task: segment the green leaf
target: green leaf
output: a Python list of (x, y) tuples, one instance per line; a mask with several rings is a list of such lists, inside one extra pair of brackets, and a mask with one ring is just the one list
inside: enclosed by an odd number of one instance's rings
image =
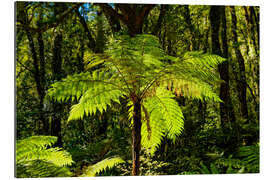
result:
[(97, 176), (95, 175), (107, 169), (110, 169), (117, 165), (118, 164), (126, 162), (119, 157), (109, 157), (111, 158), (107, 158), (95, 164), (88, 167), (87, 167), (82, 176), (83, 177), (90, 177)]

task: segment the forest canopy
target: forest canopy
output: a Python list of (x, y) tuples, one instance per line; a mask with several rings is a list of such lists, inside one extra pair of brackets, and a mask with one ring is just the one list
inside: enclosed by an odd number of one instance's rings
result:
[(260, 147), (259, 132), (260, 79), (259, 75), (260, 39), (260, 8), (256, 6), (227, 6), (193, 5), (95, 3), (87, 2), (74, 3), (70, 2), (26, 2), (20, 1), (15, 3), (16, 47), (16, 158), (15, 177), (77, 177), (100, 176), (161, 175), (209, 174), (259, 173), (259, 151)]

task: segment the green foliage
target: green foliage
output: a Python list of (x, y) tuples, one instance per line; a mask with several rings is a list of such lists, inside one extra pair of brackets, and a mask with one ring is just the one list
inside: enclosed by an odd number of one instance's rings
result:
[(74, 76), (69, 76), (60, 82), (56, 82), (48, 92), (48, 97), (54, 97), (55, 100), (60, 101), (67, 101), (70, 97), (72, 101), (73, 100), (80, 99), (78, 104), (72, 106), (68, 120), (83, 119), (84, 114), (89, 115), (96, 114), (97, 109), (101, 112), (106, 111), (107, 107), (111, 105), (111, 100), (120, 103), (119, 98), (124, 94), (117, 88), (118, 86), (112, 82), (113, 80), (109, 74), (104, 72), (95, 71), (91, 74), (88, 72), (72, 75)]
[[(156, 160), (148, 153), (144, 151), (142, 151), (142, 155), (140, 157), (140, 175), (146, 176), (145, 175), (151, 176), (156, 175), (165, 175), (166, 173), (166, 169), (173, 164), (164, 161)], [(132, 170), (132, 162), (133, 161), (129, 160), (124, 163), (117, 165), (117, 170), (119, 170), (121, 174), (121, 175), (125, 175), (129, 176), (131, 174)]]
[[(176, 137), (182, 132), (184, 125), (184, 118), (181, 110), (177, 102), (172, 98), (176, 97), (169, 91), (161, 87), (156, 89), (156, 95), (150, 98), (147, 98), (145, 103), (143, 103), (146, 108), (144, 112), (144, 120), (142, 124), (142, 146), (150, 150), (152, 156), (158, 146), (161, 142), (163, 136), (166, 135), (166, 137), (175, 141)], [(149, 113), (150, 117), (149, 121), (151, 122), (147, 126), (147, 113)], [(150, 126), (151, 128), (147, 127)]]
[(218, 65), (226, 59), (220, 57), (220, 56), (208, 54), (204, 54), (201, 52), (187, 52), (180, 58), (175, 58), (172, 64), (166, 68), (167, 70), (166, 74), (164, 74), (165, 79), (164, 80), (166, 85), (175, 92), (179, 97), (179, 95), (190, 98), (204, 100), (211, 100), (217, 102), (221, 101), (217, 94), (213, 90), (213, 85), (217, 84), (221, 82), (218, 72), (216, 70)]
[(32, 136), (21, 140), (17, 140), (16, 147), (16, 155), (17, 177), (42, 177), (69, 176), (72, 174), (66, 166), (71, 165), (73, 161), (70, 155), (65, 151), (57, 147), (53, 148), (51, 146), (56, 142), (57, 138), (52, 136)]
[[(220, 100), (213, 90), (211, 83), (215, 83), (220, 82), (217, 73), (212, 69), (225, 59), (215, 55), (203, 54), (199, 52), (188, 53), (181, 58), (177, 58), (166, 55), (160, 46), (158, 38), (151, 35), (137, 35), (136, 37), (122, 36), (111, 41), (109, 48), (105, 51), (105, 55), (85, 55), (85, 59), (88, 69), (90, 70), (99, 65), (99, 70), (93, 70), (92, 73), (87, 72), (70, 76), (60, 82), (54, 83), (47, 94), (60, 102), (69, 99), (79, 99), (79, 103), (73, 106), (70, 112), (69, 120), (83, 118), (84, 114), (89, 115), (95, 114), (98, 109), (102, 113), (107, 110), (107, 105), (111, 105), (111, 101), (119, 102), (118, 98), (123, 97), (130, 100), (131, 103), (134, 99), (142, 99), (142, 110), (144, 119), (142, 127), (142, 145), (154, 153), (161, 140), (164, 135), (173, 140), (182, 132), (183, 126), (183, 115), (178, 103), (174, 100), (175, 96), (167, 90), (169, 85), (169, 90), (173, 87), (173, 91), (180, 95), (191, 98), (204, 99), (210, 99), (219, 102)], [(130, 112), (132, 115), (132, 106)], [(132, 105), (132, 103), (127, 104)]]
[(260, 161), (259, 154), (259, 144), (255, 145), (249, 146), (244, 146), (240, 147), (236, 155), (238, 157), (242, 158), (241, 161), (246, 169), (247, 172), (256, 173), (260, 172), (259, 171), (259, 159)]
[[(16, 166), (18, 177), (44, 177), (67, 176), (79, 176), (84, 168), (106, 158), (118, 155), (124, 159), (131, 159), (131, 147), (130, 128), (133, 124), (133, 100), (141, 99), (142, 134), (141, 175), (220, 173), (259, 173), (259, 145), (253, 145), (259, 141), (259, 61), (259, 23), (260, 7), (235, 7), (237, 24), (234, 29), (230, 8), (225, 7), (226, 18), (221, 14), (218, 38), (221, 47), (214, 46), (211, 36), (215, 29), (211, 24), (210, 11), (212, 6), (196, 5), (155, 5), (143, 22), (143, 33), (155, 34), (159, 37), (144, 34), (133, 37), (127, 36), (129, 27), (124, 25), (118, 17), (112, 18), (99, 4), (81, 3), (78, 12), (85, 21), (78, 21), (78, 16), (72, 8), (79, 5), (74, 3), (34, 2), (16, 2), (16, 134), (18, 139), (40, 134), (59, 134), (64, 149), (70, 153), (74, 162), (71, 166), (63, 163), (69, 161), (61, 155), (62, 149), (52, 148), (56, 138), (50, 139), (33, 138), (26, 142), (17, 141)], [(219, 73), (229, 80), (228, 96), (232, 103), (224, 102), (225, 108), (214, 102), (222, 102), (217, 94), (223, 89), (217, 86), (220, 82)], [(131, 175), (132, 160), (100, 173), (98, 175)], [(244, 119), (239, 107), (243, 101), (239, 97), (239, 90), (247, 89), (246, 95), (248, 114), (248, 118)], [(229, 72), (222, 68), (217, 72), (217, 65), (225, 60), (219, 56), (207, 54), (216, 48), (220, 48), (221, 54), (229, 59), (220, 66), (228, 67)], [(116, 6), (112, 7), (120, 14), (125, 14), (122, 9), (137, 7), (142, 9), (144, 5)], [(244, 60), (244, 70), (239, 66), (236, 48), (240, 50)], [(221, 112), (228, 108), (230, 112), (226, 114), (229, 121), (223, 121)], [(241, 78), (244, 74), (247, 83), (240, 89)], [(235, 30), (237, 34), (237, 42), (231, 38)], [(48, 89), (48, 99), (44, 101), (43, 96)], [(53, 99), (64, 103), (51, 102)], [(58, 122), (60, 128), (54, 128)], [(33, 39), (33, 48), (30, 44)], [(37, 58), (34, 62), (34, 54)], [(122, 23), (117, 27), (118, 22)], [(118, 32), (114, 32), (115, 27)]]
[(107, 158), (95, 164), (90, 166), (85, 169), (82, 176), (85, 177), (90, 177), (97, 176), (95, 175), (107, 169), (110, 169), (117, 165), (121, 163), (122, 163), (126, 162), (119, 157), (109, 157), (111, 158)]

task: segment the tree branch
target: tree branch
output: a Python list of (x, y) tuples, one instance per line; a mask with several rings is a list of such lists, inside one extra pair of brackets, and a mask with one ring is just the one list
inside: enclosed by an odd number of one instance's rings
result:
[(40, 24), (41, 25), (37, 28), (29, 26), (29, 25), (27, 22), (26, 24), (19, 21), (17, 21), (21, 24), (17, 24), (17, 27), (20, 28), (26, 29), (30, 32), (35, 33), (42, 33), (48, 30), (49, 29), (56, 27), (66, 18), (66, 16), (74, 10), (80, 7), (83, 3), (79, 3), (73, 6), (69, 9), (63, 12), (61, 15), (57, 16), (55, 21), (51, 22), (47, 22)]

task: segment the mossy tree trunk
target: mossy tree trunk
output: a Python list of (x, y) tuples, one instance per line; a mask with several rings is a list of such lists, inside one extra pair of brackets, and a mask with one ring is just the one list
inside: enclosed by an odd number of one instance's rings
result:
[(237, 19), (236, 15), (235, 8), (234, 6), (230, 6), (231, 15), (232, 19), (232, 38), (234, 45), (234, 50), (237, 61), (238, 61), (239, 71), (237, 79), (238, 98), (239, 98), (240, 105), (240, 109), (241, 117), (245, 119), (248, 119), (248, 110), (246, 93), (247, 87), (247, 82), (245, 72), (246, 72), (244, 58), (239, 48), (238, 42), (237, 27)]

